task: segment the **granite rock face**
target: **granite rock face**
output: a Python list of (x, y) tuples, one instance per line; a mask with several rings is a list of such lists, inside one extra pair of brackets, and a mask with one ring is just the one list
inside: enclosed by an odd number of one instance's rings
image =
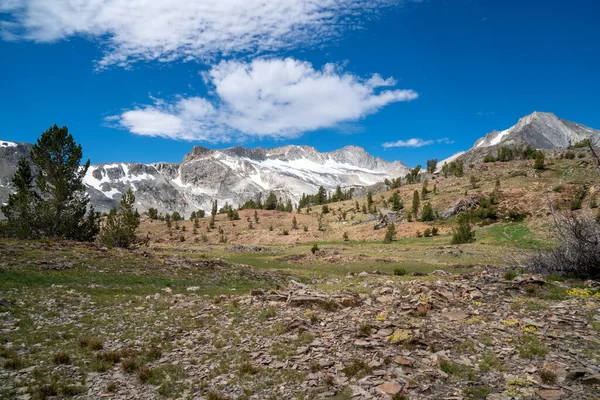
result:
[[(131, 187), (136, 197), (136, 206), (140, 212), (152, 207), (162, 212), (177, 211), (185, 216), (199, 209), (210, 210), (212, 201), (217, 200), (220, 205), (227, 203), (236, 206), (251, 199), (264, 198), (272, 191), (279, 197), (297, 202), (303, 193), (315, 193), (320, 185), (332, 192), (338, 185), (345, 190), (353, 188), (362, 193), (366, 188), (377, 188), (379, 183), (386, 179), (405, 175), (409, 168), (401, 162), (390, 162), (372, 156), (360, 147), (352, 146), (328, 153), (322, 153), (309, 146), (285, 146), (272, 149), (235, 147), (222, 150), (212, 150), (197, 146), (185, 155), (181, 163), (159, 163), (151, 164), (129, 163), (92, 164), (84, 179), (91, 202), (97, 210), (106, 211), (117, 206), (123, 193)], [(16, 169), (18, 158), (29, 157), (30, 144), (0, 141), (0, 201), (4, 202), (12, 191), (10, 180)]]

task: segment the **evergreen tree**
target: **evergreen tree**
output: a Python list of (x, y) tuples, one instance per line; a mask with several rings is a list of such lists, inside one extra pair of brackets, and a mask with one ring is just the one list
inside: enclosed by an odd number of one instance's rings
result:
[(134, 210), (135, 197), (130, 188), (123, 196), (120, 202), (120, 209), (118, 212), (114, 209), (111, 210), (107, 218), (106, 223), (101, 232), (100, 239), (104, 244), (110, 247), (117, 247), (128, 248), (135, 240), (135, 232), (140, 222), (140, 217), (136, 210)]
[(292, 229), (296, 230), (298, 228), (297, 225), (297, 220), (295, 215), (292, 220)]
[(290, 214), (293, 210), (293, 206), (292, 203), (290, 199), (289, 198), (286, 202), (285, 209), (286, 212), (290, 212)]
[(25, 158), (21, 158), (18, 163), (18, 168), (11, 181), (16, 190), (15, 194), (10, 194), (6, 205), (1, 207), (1, 209), (7, 219), (7, 233), (11, 236), (19, 238), (32, 238), (37, 236), (35, 225), (36, 223), (36, 206), (40, 200), (33, 188), (33, 180), (31, 168)]
[(152, 208), (152, 207), (148, 209), (147, 213), (150, 219), (155, 220), (156, 220), (159, 218), (158, 215), (158, 211), (156, 208)]
[(415, 190), (413, 194), (412, 207), (412, 214), (416, 220), (417, 217), (420, 205), (419, 193), (418, 190)]
[(316, 204), (319, 205), (325, 204), (327, 201), (327, 194), (325, 188), (322, 186), (320, 186), (317, 193), (316, 198)]
[(542, 151), (538, 151), (536, 154), (534, 164), (534, 169), (539, 170), (544, 170), (545, 168), (545, 156), (543, 152)]
[(386, 244), (390, 244), (393, 240), (395, 235), (395, 225), (396, 224), (392, 223), (387, 226), (386, 234), (384, 239), (384, 243)]
[(277, 196), (272, 192), (270, 192), (266, 200), (265, 199), (265, 204), (264, 206), (266, 210), (275, 210), (277, 209), (278, 201)]
[(429, 192), (428, 187), (428, 180), (426, 179), (422, 184), (421, 194), (421, 198), (422, 200), (426, 200)]
[(437, 159), (430, 159), (432, 160), (427, 160), (427, 166), (426, 168), (427, 172), (432, 173), (434, 173), (436, 169), (438, 161)]
[(217, 215), (218, 205), (217, 200), (214, 200), (211, 211), (211, 216), (214, 217)]
[(404, 207), (403, 203), (399, 197), (399, 193), (395, 191), (391, 198), (392, 208), (393, 211), (398, 211), (404, 208)]
[(472, 228), (470, 221), (470, 216), (467, 214), (461, 214), (458, 219), (458, 225), (455, 229), (453, 234), (451, 243), (456, 244), (471, 243), (475, 241), (475, 234)]
[[(27, 235), (38, 237), (60, 238), (85, 241), (93, 240), (99, 230), (99, 213), (95, 213), (92, 206), (88, 212), (89, 199), (85, 191), (83, 179), (90, 165), (89, 159), (82, 167), (80, 163), (82, 156), (82, 149), (68, 132), (67, 126), (60, 128), (56, 124), (42, 134), (32, 148), (30, 157), (38, 172), (36, 183), (39, 194), (35, 195), (35, 218), (31, 221), (33, 229)], [(36, 192), (31, 186), (30, 182), (27, 196)], [(18, 179), (26, 178), (26, 171), (21, 169), (22, 176)], [(10, 206), (7, 211), (11, 213)]]
[(367, 196), (367, 208), (370, 213), (373, 203), (372, 192), (370, 191), (368, 191)]
[(435, 218), (435, 216), (431, 203), (427, 202), (423, 207), (421, 218), (423, 222), (429, 221), (433, 221)]

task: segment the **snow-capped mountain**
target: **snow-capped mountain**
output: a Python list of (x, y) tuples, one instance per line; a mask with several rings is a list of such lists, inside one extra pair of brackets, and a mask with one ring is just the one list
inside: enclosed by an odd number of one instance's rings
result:
[[(235, 206), (262, 195), (264, 200), (270, 191), (283, 198), (297, 201), (303, 193), (316, 193), (320, 185), (332, 192), (338, 185), (345, 189), (366, 187), (385, 180), (405, 175), (410, 168), (401, 162), (390, 162), (372, 156), (360, 147), (350, 146), (332, 152), (322, 153), (310, 146), (286, 146), (272, 149), (235, 147), (221, 150), (212, 150), (201, 147), (194, 147), (179, 164), (171, 163), (142, 164), (136, 163), (119, 163), (91, 165), (84, 179), (92, 203), (98, 210), (105, 211), (117, 206), (122, 194), (130, 187), (135, 193), (137, 206), (140, 211), (153, 207), (163, 212), (177, 211), (186, 215), (198, 209), (210, 210), (211, 203), (215, 198), (221, 205), (227, 202)], [(16, 167), (17, 159), (13, 160), (15, 168), (8, 170), (3, 182), (8, 183)], [(27, 145), (27, 155), (30, 145), (16, 144), (13, 149)], [(7, 191), (0, 199), (6, 201)], [(3, 150), (0, 146), (0, 158)]]
[(461, 156), (465, 161), (474, 162), (481, 160), (485, 155), (490, 153), (495, 154), (497, 146), (530, 145), (534, 148), (549, 150), (567, 148), (570, 144), (575, 144), (585, 139), (591, 139), (595, 142), (600, 141), (600, 131), (580, 124), (561, 119), (551, 113), (535, 112), (520, 119), (514, 126), (502, 131), (494, 131), (479, 139), (474, 143), (473, 147)]
[(518, 143), (529, 144), (533, 147), (539, 149), (557, 149), (564, 148), (588, 138), (600, 138), (600, 131), (592, 129), (580, 124), (560, 119), (552, 113), (536, 112), (520, 119), (517, 124), (506, 130), (500, 131), (494, 131), (475, 142), (473, 148), (479, 148), (488, 147), (500, 144), (508, 145)]

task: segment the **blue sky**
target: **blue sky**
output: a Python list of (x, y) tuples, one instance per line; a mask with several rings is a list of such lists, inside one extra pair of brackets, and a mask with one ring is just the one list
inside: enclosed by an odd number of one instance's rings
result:
[[(308, 0), (274, 0), (263, 10), (258, 0), (222, 0), (216, 10), (208, 1), (173, 1), (167, 14), (158, 0), (155, 7), (134, 7), (138, 1), (107, 0), (104, 6), (81, 6), (74, 11), (75, 0), (8, 0), (0, 6), (0, 52), (4, 61), (0, 65), (0, 107), (4, 128), (0, 139), (32, 142), (52, 124), (67, 125), (93, 163), (120, 161), (179, 161), (195, 144), (217, 149), (235, 145), (273, 147), (288, 144), (307, 144), (325, 152), (349, 145), (361, 146), (374, 155), (415, 165), (435, 157), (442, 159), (470, 147), (476, 139), (495, 129), (504, 130), (532, 111), (554, 112), (559, 117), (600, 129), (600, 23), (600, 2), (592, 0), (556, 1), (495, 1), (433, 0), (411, 1), (322, 0), (316, 4)], [(387, 147), (382, 145), (411, 139), (422, 147)]]

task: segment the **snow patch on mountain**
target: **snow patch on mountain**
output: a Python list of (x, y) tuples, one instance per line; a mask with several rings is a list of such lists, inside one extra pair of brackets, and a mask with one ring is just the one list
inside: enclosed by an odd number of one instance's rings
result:
[(6, 141), (0, 141), (0, 147), (17, 147), (18, 145), (17, 143)]

